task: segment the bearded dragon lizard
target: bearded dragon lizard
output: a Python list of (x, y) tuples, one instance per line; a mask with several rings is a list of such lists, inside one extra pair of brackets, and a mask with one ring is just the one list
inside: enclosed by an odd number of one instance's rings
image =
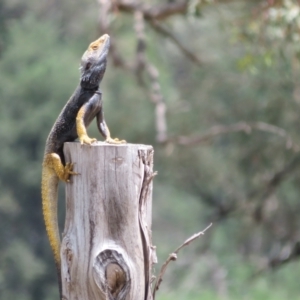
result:
[(98, 39), (90, 44), (88, 48), (83, 55), (81, 61), (81, 75), (80, 82), (74, 93), (64, 107), (53, 126), (47, 139), (45, 149), (42, 172), (42, 209), (48, 237), (53, 253), (58, 275), (60, 296), (62, 299), (61, 280), (60, 238), (57, 217), (57, 198), (59, 180), (69, 183), (71, 175), (78, 175), (73, 169), (74, 164), (71, 162), (66, 162), (63, 153), (63, 146), (65, 142), (76, 140), (78, 138), (81, 144), (86, 144), (90, 145), (97, 140), (94, 138), (90, 138), (87, 134), (86, 128), (96, 116), (98, 129), (107, 143), (117, 144), (126, 142), (124, 140), (112, 139), (104, 118), (102, 103), (102, 94), (99, 87), (106, 69), (106, 64), (110, 43), (110, 39), (109, 35), (105, 34)]

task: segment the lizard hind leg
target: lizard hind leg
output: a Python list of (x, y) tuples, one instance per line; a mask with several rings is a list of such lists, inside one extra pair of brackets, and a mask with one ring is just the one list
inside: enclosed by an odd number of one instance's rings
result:
[(52, 167), (59, 178), (61, 180), (65, 182), (70, 182), (70, 176), (73, 175), (78, 175), (80, 174), (73, 171), (74, 163), (67, 162), (66, 165), (63, 165), (60, 158), (58, 154), (54, 153), (51, 153), (50, 155), (51, 159), (51, 163)]

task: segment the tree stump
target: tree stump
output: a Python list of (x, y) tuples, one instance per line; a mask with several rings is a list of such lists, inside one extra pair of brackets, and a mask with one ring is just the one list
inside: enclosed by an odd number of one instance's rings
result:
[(66, 184), (66, 217), (61, 249), (62, 271), (62, 293), (66, 300), (151, 300), (151, 274), (152, 264), (156, 262), (155, 248), (152, 244), (151, 226), (152, 208), (153, 146), (129, 144), (114, 145), (98, 142), (91, 146), (74, 143), (65, 143), (64, 150), (66, 161), (75, 163), (74, 171), (80, 173), (71, 177), (71, 183)]

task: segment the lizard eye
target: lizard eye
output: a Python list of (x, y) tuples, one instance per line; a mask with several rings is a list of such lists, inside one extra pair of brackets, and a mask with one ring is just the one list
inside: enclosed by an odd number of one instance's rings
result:
[(98, 49), (98, 45), (93, 45), (92, 48), (93, 50), (97, 50)]
[(85, 69), (85, 70), (89, 70), (91, 66), (91, 63), (87, 63)]

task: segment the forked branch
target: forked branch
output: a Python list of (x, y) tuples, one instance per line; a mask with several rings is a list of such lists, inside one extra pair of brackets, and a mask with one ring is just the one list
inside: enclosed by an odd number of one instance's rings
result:
[(164, 263), (162, 266), (158, 276), (155, 282), (154, 288), (153, 291), (153, 300), (155, 300), (155, 295), (157, 290), (158, 290), (161, 283), (164, 275), (168, 266), (171, 261), (175, 261), (177, 259), (177, 255), (180, 250), (184, 247), (188, 245), (195, 240), (204, 234), (212, 225), (212, 223), (211, 223), (202, 231), (199, 232), (195, 234), (190, 237), (174, 251), (170, 254), (168, 258)]

